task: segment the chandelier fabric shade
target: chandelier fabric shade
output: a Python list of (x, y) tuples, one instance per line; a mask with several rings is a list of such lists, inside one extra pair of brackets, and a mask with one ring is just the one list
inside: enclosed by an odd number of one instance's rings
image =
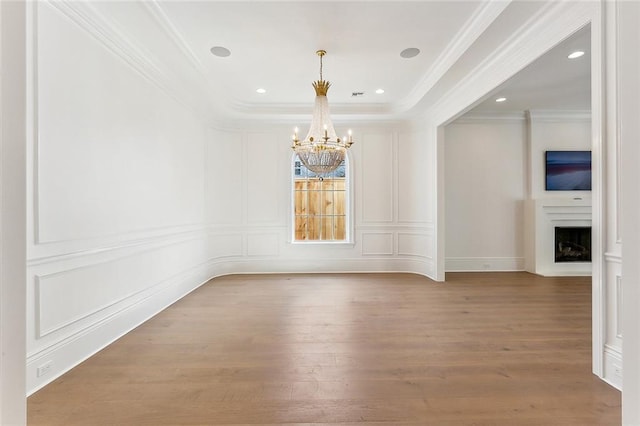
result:
[(335, 170), (345, 159), (346, 151), (353, 143), (351, 132), (349, 130), (349, 136), (341, 139), (337, 135), (331, 120), (327, 94), (331, 83), (322, 79), (322, 58), (327, 52), (323, 50), (318, 50), (317, 54), (320, 58), (320, 79), (312, 83), (316, 94), (310, 128), (308, 134), (301, 142), (298, 138), (297, 127), (293, 136), (292, 148), (306, 167), (310, 170), (319, 175), (327, 174)]

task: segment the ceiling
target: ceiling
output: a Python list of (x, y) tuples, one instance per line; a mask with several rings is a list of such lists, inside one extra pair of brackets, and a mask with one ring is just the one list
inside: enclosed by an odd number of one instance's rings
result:
[[(180, 92), (182, 98), (202, 111), (231, 118), (290, 119), (294, 117), (308, 117), (315, 94), (310, 84), (319, 78), (318, 48), (328, 51), (323, 60), (323, 77), (332, 84), (328, 94), (333, 119), (397, 119), (442, 89), (442, 82), (453, 75), (451, 70), (471, 69), (503, 43), (499, 31), (512, 31), (524, 19), (529, 19), (545, 3), (540, 1), (497, 0), (443, 1), (396, 0), (322, 1), (187, 1), (146, 0), (142, 1), (90, 1), (84, 4), (119, 36), (127, 40), (131, 51), (145, 58), (148, 69), (156, 70), (163, 81), (170, 81), (174, 92)], [(555, 50), (500, 88), (509, 101), (498, 107), (489, 100), (476, 106), (480, 111), (518, 109), (567, 99), (566, 105), (572, 108), (582, 108), (579, 97), (585, 97), (582, 87), (588, 79), (588, 69), (567, 62), (563, 52)], [(215, 56), (210, 51), (213, 46), (223, 46), (232, 53), (226, 57)], [(413, 58), (403, 58), (400, 54), (406, 48), (417, 48), (421, 53)], [(584, 34), (573, 37), (565, 43), (580, 44), (589, 37)], [(582, 57), (581, 64), (588, 64), (588, 57)], [(474, 47), (474, 55), (469, 55), (469, 47)], [(383, 89), (384, 93), (376, 95), (376, 89)], [(266, 93), (256, 93), (260, 87)]]
[[(590, 28), (586, 27), (579, 31), (560, 43), (496, 89), (467, 114), (508, 113), (518, 113), (531, 110), (591, 111), (591, 107)], [(584, 56), (569, 60), (568, 55), (577, 50), (585, 51)], [(494, 100), (504, 96), (507, 100), (499, 103)]]
[[(164, 2), (160, 5), (203, 67), (211, 83), (225, 81), (220, 90), (226, 100), (240, 107), (275, 105), (309, 105), (315, 94), (310, 82), (319, 79), (319, 60), (315, 53), (319, 48), (328, 51), (324, 59), (324, 77), (333, 83), (329, 95), (332, 104), (395, 104), (405, 99), (434, 64), (462, 28), (466, 26), (483, 3), (476, 1), (431, 1), (427, 2), (209, 2)], [(211, 46), (224, 46), (232, 52), (227, 58), (216, 57), (210, 53)], [(419, 48), (421, 53), (412, 59), (401, 58), (400, 53), (407, 48)], [(255, 93), (257, 88), (265, 88), (266, 94)], [(375, 89), (385, 89), (385, 94), (377, 95)], [(353, 97), (352, 92), (363, 92), (361, 96)]]

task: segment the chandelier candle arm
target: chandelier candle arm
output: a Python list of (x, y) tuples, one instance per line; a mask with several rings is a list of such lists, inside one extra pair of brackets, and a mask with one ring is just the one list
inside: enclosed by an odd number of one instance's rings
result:
[(320, 79), (312, 83), (316, 94), (310, 129), (304, 140), (300, 141), (298, 137), (298, 128), (294, 130), (292, 147), (303, 163), (308, 169), (319, 175), (327, 174), (335, 170), (344, 161), (346, 150), (354, 143), (349, 129), (349, 138), (338, 138), (330, 116), (327, 94), (331, 82), (323, 80), (322, 73), (323, 69), (322, 58), (327, 52), (319, 49), (316, 53), (320, 58)]

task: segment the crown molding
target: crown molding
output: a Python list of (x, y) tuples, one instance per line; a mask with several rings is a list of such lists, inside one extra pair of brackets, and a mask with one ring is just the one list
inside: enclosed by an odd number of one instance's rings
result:
[(530, 17), (512, 36), (508, 38), (479, 64), (470, 71), (424, 112), (433, 117), (434, 122), (444, 125), (463, 110), (470, 108), (498, 86), (503, 83), (562, 40), (589, 23), (594, 15), (594, 8), (600, 7), (596, 2), (559, 2), (549, 1), (535, 14)]
[(157, 0), (147, 0), (142, 3), (149, 14), (191, 64), (203, 77), (206, 76), (206, 69), (200, 60), (182, 34), (173, 23)]
[(496, 112), (478, 112), (465, 114), (451, 123), (449, 124), (472, 124), (484, 122), (524, 122), (526, 119), (525, 112)]
[(96, 39), (130, 66), (139, 72), (149, 80), (158, 86), (164, 88), (168, 87), (170, 79), (162, 70), (158, 63), (148, 56), (139, 48), (131, 43), (126, 35), (118, 29), (116, 25), (99, 12), (89, 2), (63, 1), (47, 1), (41, 2), (52, 7), (60, 12)]
[[(372, 119), (384, 115), (392, 117), (400, 116), (415, 106), (435, 85), (450, 68), (466, 51), (471, 45), (503, 11), (508, 6), (512, 0), (483, 0), (482, 4), (467, 21), (463, 28), (447, 46), (433, 64), (422, 77), (408, 97), (398, 103), (381, 105), (371, 104), (359, 104), (354, 107), (338, 106), (332, 106), (332, 114), (358, 115)], [(157, 0), (144, 1), (145, 8), (166, 34), (204, 79), (207, 75), (207, 71), (202, 63), (182, 34), (173, 23)], [(226, 97), (227, 105), (231, 116), (239, 117), (244, 115), (248, 119), (286, 114), (302, 114), (301, 108), (308, 108), (308, 105), (286, 104), (256, 104), (248, 103)]]
[(586, 122), (590, 122), (592, 117), (590, 110), (531, 110), (526, 112), (527, 119), (530, 121), (543, 122), (565, 122), (569, 121)]
[[(236, 111), (248, 115), (267, 115), (274, 114), (297, 115), (303, 115), (308, 116), (312, 111), (312, 103), (276, 103), (254, 104), (239, 102), (232, 102), (232, 108)], [(388, 104), (380, 103), (364, 103), (352, 104), (336, 103), (330, 105), (331, 117), (343, 115), (347, 116), (358, 115), (375, 115), (394, 114)]]
[(393, 106), (396, 111), (407, 111), (415, 106), (436, 84), (445, 74), (460, 58), (478, 38), (505, 9), (511, 2), (512, 0), (493, 1), (489, 0), (483, 3), (462, 27), (463, 28), (446, 47), (431, 67), (430, 67), (407, 97)]
[[(211, 106), (199, 99), (196, 94), (186, 90), (177, 83), (179, 79), (142, 47), (134, 43), (129, 35), (124, 32), (109, 18), (95, 9), (89, 1), (59, 1), (43, 0), (37, 4), (45, 4), (58, 11), (93, 37), (102, 45), (123, 61), (145, 79), (154, 85), (171, 98), (190, 111), (203, 122), (207, 122)], [(223, 110), (222, 105), (214, 105), (218, 109)]]

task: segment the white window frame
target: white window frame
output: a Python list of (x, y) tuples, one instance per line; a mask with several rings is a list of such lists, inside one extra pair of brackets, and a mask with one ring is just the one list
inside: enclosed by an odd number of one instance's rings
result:
[(290, 195), (289, 216), (289, 243), (295, 245), (354, 245), (354, 230), (353, 221), (354, 213), (353, 180), (353, 161), (348, 150), (345, 156), (345, 177), (346, 181), (345, 188), (345, 208), (346, 212), (345, 223), (345, 239), (341, 241), (333, 240), (295, 240), (295, 219), (294, 174), (293, 172), (297, 155), (293, 153), (290, 160), (289, 177), (289, 191)]

